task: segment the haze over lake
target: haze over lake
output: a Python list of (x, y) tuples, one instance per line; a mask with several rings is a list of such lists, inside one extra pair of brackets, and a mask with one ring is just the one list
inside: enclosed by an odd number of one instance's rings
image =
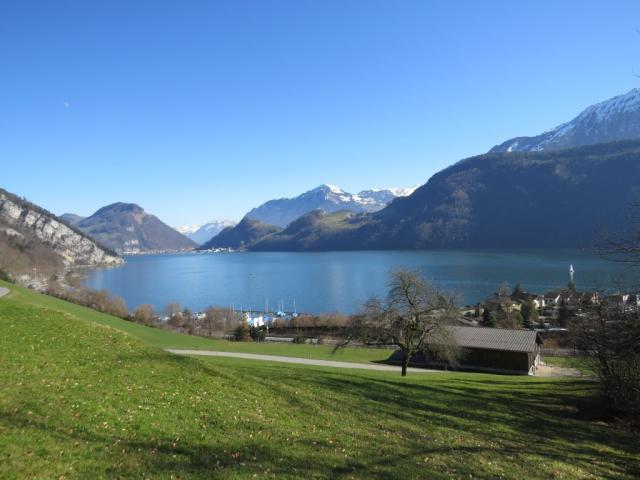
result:
[(294, 299), (298, 311), (316, 313), (337, 311), (352, 314), (371, 296), (384, 294), (389, 271), (399, 268), (416, 269), (439, 286), (459, 295), (459, 304), (473, 304), (495, 292), (499, 284), (507, 280), (512, 286), (519, 280), (527, 291), (539, 293), (567, 285), (569, 264), (573, 264), (576, 271), (576, 282), (579, 289), (613, 288), (618, 280), (629, 284), (637, 275), (619, 265), (606, 261), (587, 252), (572, 250), (546, 250), (542, 251), (389, 251), (308, 253), (258, 252), (206, 254), (182, 254), (130, 256), (123, 267), (88, 270), (86, 285), (95, 289), (106, 289), (124, 298), (130, 310), (143, 303), (153, 304), (159, 311), (169, 302), (177, 301), (193, 310), (202, 310), (209, 306), (232, 306), (236, 308), (264, 309), (267, 299), (272, 309), (282, 300), (286, 310), (292, 310)]

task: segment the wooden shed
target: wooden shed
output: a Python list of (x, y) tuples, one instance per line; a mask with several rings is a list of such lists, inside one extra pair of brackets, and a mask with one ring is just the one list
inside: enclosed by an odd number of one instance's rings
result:
[[(540, 347), (543, 342), (539, 334), (533, 330), (477, 327), (453, 326), (448, 327), (457, 344), (463, 351), (458, 365), (461, 369), (502, 373), (531, 375), (535, 374), (540, 358)], [(417, 355), (412, 359), (411, 364), (416, 365), (431, 365), (435, 363), (422, 353)], [(390, 357), (390, 361), (401, 361), (401, 352), (397, 351)]]

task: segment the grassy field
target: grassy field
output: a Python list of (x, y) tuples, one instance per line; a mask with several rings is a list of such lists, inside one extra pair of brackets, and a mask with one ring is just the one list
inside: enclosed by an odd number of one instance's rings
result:
[(197, 359), (168, 355), (154, 346), (155, 332), (127, 334), (113, 327), (114, 321), (72, 305), (61, 308), (58, 302), (29, 292), (20, 292), (0, 301), (0, 478), (356, 478), (379, 479), (406, 478), (638, 478), (640, 474), (640, 444), (636, 438), (594, 416), (591, 401), (595, 384), (581, 379), (546, 379), (458, 373), (423, 374), (402, 378), (396, 374), (288, 365), (219, 358)]
[(0, 281), (0, 285), (13, 290), (12, 299), (22, 304), (37, 305), (84, 318), (93, 322), (114, 327), (135, 336), (149, 344), (160, 348), (205, 349), (221, 351), (264, 354), (297, 357), (312, 359), (357, 362), (374, 362), (386, 360), (393, 352), (388, 349), (356, 348), (346, 348), (335, 351), (331, 346), (303, 344), (302, 345), (249, 342), (236, 342), (185, 335), (156, 328), (150, 328), (130, 322), (83, 307), (73, 304), (23, 288)]

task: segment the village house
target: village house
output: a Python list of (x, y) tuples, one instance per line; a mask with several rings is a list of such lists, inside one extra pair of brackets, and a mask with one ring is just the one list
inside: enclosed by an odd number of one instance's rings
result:
[(640, 311), (640, 295), (636, 294), (628, 293), (620, 293), (607, 296), (606, 300), (610, 303), (619, 305), (625, 311), (633, 312)]

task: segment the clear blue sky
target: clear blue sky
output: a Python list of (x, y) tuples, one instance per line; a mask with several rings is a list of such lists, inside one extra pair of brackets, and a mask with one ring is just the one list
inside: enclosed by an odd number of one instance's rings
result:
[(575, 116), (582, 108), (640, 85), (640, 13), (640, 1), (409, 1), (293, 0), (40, 2), (4, 0), (0, 5), (0, 185), (57, 213), (70, 212), (88, 215), (101, 206), (117, 201), (135, 202), (174, 226), (224, 217), (239, 219), (247, 210), (269, 199), (296, 195), (326, 181), (353, 192), (376, 186), (406, 186), (424, 182), (436, 171), (464, 157), (480, 153), (512, 136), (539, 133)]

